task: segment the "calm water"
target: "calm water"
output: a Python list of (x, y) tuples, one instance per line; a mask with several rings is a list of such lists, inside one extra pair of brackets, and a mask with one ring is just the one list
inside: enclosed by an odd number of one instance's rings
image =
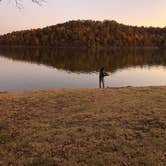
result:
[(166, 50), (148, 49), (121, 49), (99, 50), (68, 49), (34, 48), (0, 48), (0, 91), (18, 91), (38, 89), (63, 88), (98, 88), (98, 70), (103, 65), (110, 74), (110, 77), (105, 78), (106, 86), (112, 87), (127, 86), (137, 86), (160, 85), (166, 85)]

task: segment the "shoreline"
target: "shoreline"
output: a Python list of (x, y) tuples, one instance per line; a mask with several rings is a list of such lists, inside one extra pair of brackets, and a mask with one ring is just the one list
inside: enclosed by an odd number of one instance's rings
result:
[(48, 91), (75, 91), (84, 90), (82, 91), (91, 90), (112, 90), (110, 89), (114, 90), (119, 89), (136, 88), (138, 89), (145, 88), (161, 88), (159, 87), (163, 88), (166, 87), (166, 85), (155, 85), (139, 86), (132, 86), (128, 85), (130, 86), (120, 86), (110, 87), (100, 88), (94, 87), (96, 88), (87, 88), (89, 87), (85, 88), (54, 88), (40, 89), (24, 90), (0, 90), (0, 94), (8, 94), (12, 93), (10, 94), (14, 93), (12, 94), (17, 93), (29, 93), (46, 91), (50, 92)]
[(77, 46), (50, 46), (42, 45), (38, 46), (32, 45), (0, 45), (0, 48), (24, 48), (39, 49), (74, 49), (89, 50), (99, 50), (97, 51), (104, 50), (109, 50), (124, 49), (146, 49), (144, 50), (149, 49), (155, 49), (153, 50), (160, 49), (166, 49), (166, 47), (152, 46), (112, 46), (98, 47), (92, 48), (94, 47)]

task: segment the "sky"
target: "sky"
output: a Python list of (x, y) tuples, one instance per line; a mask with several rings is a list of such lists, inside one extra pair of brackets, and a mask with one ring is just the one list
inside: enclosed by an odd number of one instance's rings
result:
[(23, 0), (22, 6), (24, 7), (20, 10), (15, 6), (14, 0), (3, 0), (0, 3), (0, 34), (3, 34), (14, 31), (28, 29), (40, 28), (51, 25), (54, 25), (58, 23), (62, 23), (71, 20), (85, 19), (100, 20), (115, 20), (120, 23), (123, 23), (129, 25), (145, 26), (166, 27), (166, 0), (45, 0), (48, 1), (41, 6), (32, 3), (31, 0)]

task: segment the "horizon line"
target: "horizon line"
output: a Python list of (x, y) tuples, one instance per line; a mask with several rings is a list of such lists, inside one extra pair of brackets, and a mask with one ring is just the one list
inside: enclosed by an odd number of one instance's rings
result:
[(118, 23), (119, 24), (125, 25), (127, 26), (138, 27), (142, 28), (140, 27), (149, 28), (159, 28), (163, 29), (166, 28), (166, 25), (161, 26), (145, 25), (136, 25), (124, 23), (119, 22), (113, 19), (112, 20), (110, 19), (111, 20), (107, 19), (100, 20), (96, 19), (72, 19), (70, 20), (61, 22), (54, 24), (46, 25), (42, 27), (29, 28), (25, 29), (27, 28), (24, 29), (16, 30), (10, 32), (10, 31), (6, 33), (0, 34), (0, 36), (6, 35), (9, 34), (16, 32), (25, 31), (32, 30), (43, 29), (48, 27), (55, 26), (62, 24), (63, 24), (74, 21), (94, 21), (99, 22), (110, 21), (114, 21)]

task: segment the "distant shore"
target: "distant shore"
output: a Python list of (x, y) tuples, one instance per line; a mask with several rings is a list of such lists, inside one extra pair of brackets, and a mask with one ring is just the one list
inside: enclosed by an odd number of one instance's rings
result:
[(53, 46), (41, 45), (37, 46), (33, 45), (0, 45), (0, 48), (23, 48), (28, 49), (26, 48), (35, 49), (74, 49), (89, 50), (100, 50), (98, 51), (102, 50), (117, 49), (155, 49), (153, 50), (158, 49), (166, 49), (166, 47), (152, 46), (111, 46), (99, 47), (95, 48), (91, 47), (79, 46)]
[(166, 28), (152, 27), (144, 27), (132, 26), (119, 23), (113, 20), (98, 21), (94, 20), (74, 20), (63, 23), (50, 26), (40, 29), (34, 29), (17, 31), (5, 34), (0, 36), (0, 45), (24, 45), (31, 46), (29, 45), (39, 46), (43, 45), (44, 46), (54, 46), (67, 47), (65, 46), (76, 47), (97, 48), (115, 46), (121, 47), (126, 46), (134, 46), (132, 47), (139, 46), (162, 47), (166, 47), (166, 44), (164, 39), (166, 31)]
[(71, 89), (37, 90), (29, 92), (0, 92), (0, 165), (77, 165), (152, 165), (166, 165), (166, 159), (165, 153), (166, 145), (166, 86), (150, 87), (131, 87), (117, 88), (95, 89)]

